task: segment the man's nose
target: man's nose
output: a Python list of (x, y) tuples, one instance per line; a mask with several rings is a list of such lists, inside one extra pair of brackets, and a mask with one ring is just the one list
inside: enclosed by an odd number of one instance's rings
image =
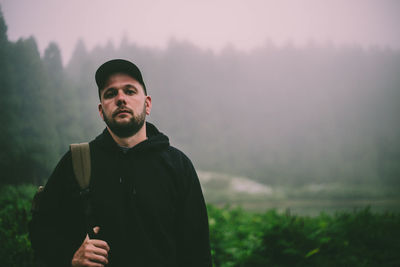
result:
[(119, 90), (117, 95), (116, 97), (117, 105), (126, 104), (125, 94), (124, 94), (122, 90)]

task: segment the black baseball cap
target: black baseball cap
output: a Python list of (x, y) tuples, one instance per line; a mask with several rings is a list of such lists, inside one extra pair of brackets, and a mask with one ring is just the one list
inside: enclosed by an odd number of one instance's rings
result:
[(97, 84), (99, 92), (100, 97), (100, 91), (104, 86), (107, 80), (112, 74), (119, 73), (124, 73), (129, 75), (140, 83), (143, 87), (145, 94), (147, 95), (146, 87), (141, 73), (138, 67), (133, 63), (129, 61), (121, 59), (115, 59), (106, 62), (99, 67), (95, 74), (96, 85)]

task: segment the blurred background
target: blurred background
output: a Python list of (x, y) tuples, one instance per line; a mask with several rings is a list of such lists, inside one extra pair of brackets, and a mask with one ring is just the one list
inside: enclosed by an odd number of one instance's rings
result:
[(400, 1), (333, 1), (189, 0), (110, 1), (0, 0), (0, 108), (0, 154), (1, 184), (44, 184), (70, 143), (89, 141), (98, 135), (104, 127), (97, 111), (98, 97), (93, 75), (98, 66), (108, 59), (123, 58), (131, 60), (139, 65), (153, 102), (153, 110), (148, 119), (170, 138), (172, 144), (186, 153), (192, 160), (198, 172), (207, 202), (220, 206), (239, 205), (248, 210), (263, 211), (272, 208), (308, 215), (369, 206), (375, 211), (400, 211), (400, 36), (397, 29), (400, 24)]

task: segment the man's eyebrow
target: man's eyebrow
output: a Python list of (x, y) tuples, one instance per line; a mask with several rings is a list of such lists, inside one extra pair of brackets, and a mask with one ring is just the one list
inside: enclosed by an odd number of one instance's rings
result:
[(135, 85), (129, 84), (127, 84), (122, 88), (127, 89), (131, 89), (132, 88), (138, 90), (137, 87), (133, 86)]
[(107, 87), (109, 88), (105, 88), (103, 91), (104, 93), (110, 90), (116, 90), (116, 88), (114, 87)]

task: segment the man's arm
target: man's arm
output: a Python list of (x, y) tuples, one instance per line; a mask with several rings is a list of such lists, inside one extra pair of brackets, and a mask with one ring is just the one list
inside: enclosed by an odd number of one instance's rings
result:
[(189, 159), (185, 157), (184, 167), (185, 191), (182, 205), (181, 223), (180, 221), (181, 230), (181, 242), (178, 247), (179, 251), (178, 256), (179, 266), (200, 266), (198, 267), (212, 266), (209, 236), (209, 229), (207, 211), (199, 180), (195, 170)]
[(81, 215), (79, 208), (79, 188), (74, 178), (72, 168), (71, 155), (69, 151), (61, 160), (50, 177), (40, 197), (38, 209), (32, 215), (32, 219), (29, 225), (30, 236), (32, 245), (37, 259), (49, 266), (71, 266), (71, 260), (74, 253), (85, 238), (85, 226), (82, 222)]

